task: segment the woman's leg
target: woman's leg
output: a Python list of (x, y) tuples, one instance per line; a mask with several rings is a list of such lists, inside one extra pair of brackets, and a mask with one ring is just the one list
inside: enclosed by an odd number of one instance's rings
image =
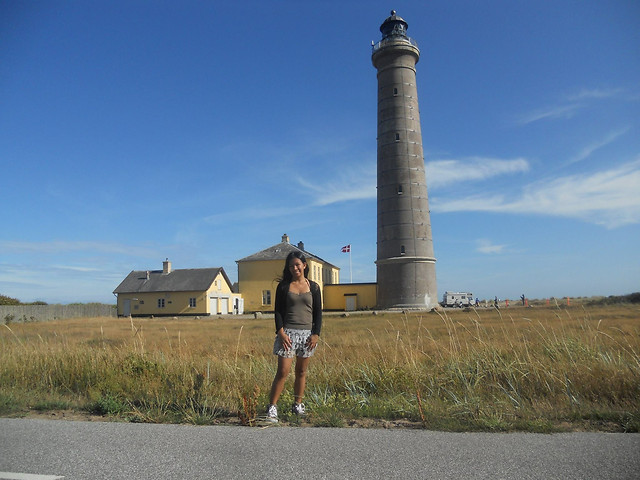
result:
[(270, 396), (270, 404), (274, 405), (277, 404), (279, 398), (282, 392), (294, 358), (285, 358), (278, 355), (278, 366), (276, 374), (272, 384)]
[(296, 357), (295, 373), (294, 394), (296, 403), (302, 403), (302, 401), (306, 384), (306, 374), (310, 359), (310, 357)]

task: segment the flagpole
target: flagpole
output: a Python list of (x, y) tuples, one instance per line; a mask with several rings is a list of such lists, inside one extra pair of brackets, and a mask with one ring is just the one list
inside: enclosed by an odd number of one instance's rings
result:
[(354, 283), (352, 281), (352, 267), (351, 248), (351, 243), (347, 245), (343, 246), (341, 250), (342, 253), (349, 253), (349, 261), (350, 279), (350, 283)]

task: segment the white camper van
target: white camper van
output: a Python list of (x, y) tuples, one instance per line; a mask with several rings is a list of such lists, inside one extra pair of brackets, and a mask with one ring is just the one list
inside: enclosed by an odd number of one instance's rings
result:
[(444, 307), (457, 307), (461, 308), (465, 307), (469, 307), (473, 305), (473, 294), (469, 292), (445, 292), (443, 296), (443, 300), (441, 304)]

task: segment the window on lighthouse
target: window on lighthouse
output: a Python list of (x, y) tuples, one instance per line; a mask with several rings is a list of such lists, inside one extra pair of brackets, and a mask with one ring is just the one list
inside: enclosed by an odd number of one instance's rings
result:
[(400, 254), (403, 255), (405, 255), (406, 251), (405, 253), (405, 246), (403, 245), (401, 245), (401, 250)]
[(397, 133), (395, 135), (395, 140), (398, 141), (400, 140), (400, 135), (401, 134)]
[(398, 185), (397, 191), (398, 195), (402, 195), (403, 193), (403, 189), (402, 185)]
[(396, 95), (398, 95), (398, 89), (396, 88), (393, 89), (393, 93), (394, 97)]

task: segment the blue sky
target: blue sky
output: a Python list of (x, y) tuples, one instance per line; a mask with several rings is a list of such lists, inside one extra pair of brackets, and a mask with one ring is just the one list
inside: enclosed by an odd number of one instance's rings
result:
[(640, 290), (640, 5), (637, 1), (375, 1), (272, 2), (132, 1), (0, 1), (0, 199), (3, 215), (0, 231), (0, 293), (25, 301), (70, 302), (115, 302), (111, 292), (131, 270), (159, 269), (167, 256), (176, 268), (223, 267), (233, 281), (237, 280), (236, 260), (279, 242), (285, 232), (293, 242), (304, 241), (307, 250), (340, 267), (342, 282), (349, 282), (349, 256), (339, 250), (350, 243), (353, 282), (375, 281), (376, 237), (376, 73), (371, 63), (371, 42), (380, 40), (379, 26), (393, 7), (409, 24), (408, 33), (421, 48), (417, 77), (439, 296), (446, 290), (470, 291), (480, 298), (535, 298), (624, 294)]

